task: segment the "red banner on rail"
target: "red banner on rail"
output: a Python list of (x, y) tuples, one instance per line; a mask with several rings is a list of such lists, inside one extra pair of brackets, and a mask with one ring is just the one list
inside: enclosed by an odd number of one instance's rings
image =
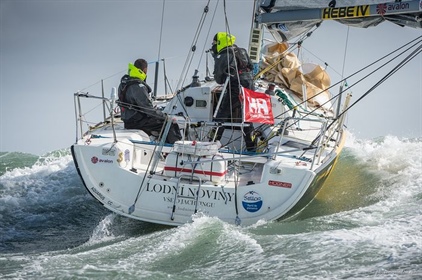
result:
[(267, 94), (254, 91), (246, 88), (242, 88), (243, 92), (243, 103), (244, 101), (243, 111), (244, 121), (246, 122), (259, 123), (274, 124), (274, 120), (273, 115), (271, 101), (271, 96)]

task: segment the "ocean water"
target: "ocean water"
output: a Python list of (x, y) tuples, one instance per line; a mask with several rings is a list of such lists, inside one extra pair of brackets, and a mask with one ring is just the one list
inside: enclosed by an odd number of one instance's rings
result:
[(105, 209), (88, 194), (81, 182), (68, 149), (51, 152), (41, 157), (20, 153), (0, 153), (0, 279), (422, 279), (422, 139), (400, 139), (391, 135), (374, 141), (349, 139), (332, 176), (313, 202), (299, 214), (289, 220), (273, 222), (262, 222), (245, 228), (230, 225), (211, 217), (197, 216), (193, 223), (178, 227), (169, 227), (132, 220), (113, 214)]

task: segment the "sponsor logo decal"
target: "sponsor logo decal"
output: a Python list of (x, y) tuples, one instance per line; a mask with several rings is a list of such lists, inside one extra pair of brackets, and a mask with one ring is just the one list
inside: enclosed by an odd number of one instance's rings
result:
[(292, 184), (288, 182), (284, 182), (278, 181), (269, 180), (268, 183), (268, 185), (273, 186), (287, 188), (291, 188), (292, 186)]
[(107, 159), (99, 159), (98, 157), (94, 156), (91, 158), (91, 162), (94, 164), (101, 163), (113, 163), (113, 160)]
[(382, 4), (378, 4), (376, 7), (376, 13), (382, 16), (389, 13), (389, 12), (404, 11), (411, 9), (409, 3), (405, 3), (397, 2), (396, 3)]
[(370, 10), (369, 5), (365, 5), (361, 6), (353, 6), (347, 7), (331, 8), (327, 8), (323, 9), (322, 14), (322, 18), (325, 19), (331, 19), (348, 18), (352, 18), (369, 16), (370, 14)]
[(119, 152), (119, 153), (116, 160), (119, 164), (123, 162), (124, 159), (124, 162), (125, 160), (126, 166), (130, 160), (130, 152), (127, 148), (124, 152), (124, 153), (120, 151)]
[(376, 6), (376, 10), (377, 14), (384, 15), (385, 15), (385, 14), (387, 10), (387, 4), (383, 3), (385, 4), (379, 4)]
[(243, 196), (242, 205), (246, 211), (251, 212), (256, 212), (260, 210), (262, 206), (263, 202), (261, 197), (258, 192), (253, 191), (249, 191)]
[(399, 10), (405, 11), (410, 9), (410, 5), (409, 3), (395, 2), (397, 3), (392, 3), (388, 4), (388, 11), (401, 11)]
[(121, 152), (119, 152), (117, 160), (118, 163), (121, 163), (123, 160), (123, 153)]

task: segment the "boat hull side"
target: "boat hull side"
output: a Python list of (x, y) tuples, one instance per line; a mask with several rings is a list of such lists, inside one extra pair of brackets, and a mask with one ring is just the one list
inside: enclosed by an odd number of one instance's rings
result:
[[(75, 165), (85, 187), (92, 196), (108, 209), (118, 214), (143, 221), (173, 226), (177, 226), (193, 221), (193, 215), (197, 212), (213, 217), (217, 217), (225, 222), (247, 226), (262, 220), (268, 221), (287, 218), (301, 211), (306, 205), (312, 201), (333, 169), (338, 157), (341, 147), (332, 152), (323, 162), (319, 168), (313, 171), (303, 166), (289, 167), (282, 167), (277, 160), (270, 160), (263, 165), (262, 178), (239, 185), (231, 181), (225, 181), (218, 184), (210, 182), (204, 182), (200, 189), (198, 182), (190, 182), (161, 174), (155, 174), (144, 177), (144, 173), (131, 172), (130, 165), (117, 160), (122, 151), (129, 150), (128, 158), (132, 160), (136, 158), (127, 143), (120, 142), (116, 144), (97, 141), (97, 145), (74, 144), (71, 149)], [(96, 157), (105, 159), (102, 164), (93, 162)]]
[(98, 201), (101, 205), (104, 205), (104, 203), (103, 203), (94, 196), (88, 188), (83, 176), (82, 176), (80, 168), (78, 163), (78, 159), (76, 157), (74, 149), (74, 145), (72, 145), (71, 148), (71, 152), (75, 166), (75, 167), (80, 178), (84, 186), (94, 199)]
[(344, 145), (345, 141), (345, 133), (343, 133), (342, 139), (339, 145), (336, 150), (332, 152), (332, 158), (326, 161), (320, 170), (316, 171), (316, 175), (308, 189), (300, 200), (293, 208), (280, 218), (280, 220), (289, 218), (297, 214), (303, 210), (308, 204), (312, 202), (318, 193), (322, 188), (324, 184), (334, 169), (339, 157)]

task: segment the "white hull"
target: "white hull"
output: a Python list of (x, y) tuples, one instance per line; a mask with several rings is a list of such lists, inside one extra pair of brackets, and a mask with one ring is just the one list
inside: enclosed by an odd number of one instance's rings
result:
[[(226, 173), (220, 182), (214, 182), (194, 176), (165, 172), (165, 159), (160, 159), (153, 175), (147, 168), (156, 145), (149, 143), (149, 138), (141, 131), (116, 130), (116, 144), (109, 124), (90, 132), (72, 146), (72, 151), (78, 171), (88, 191), (107, 208), (121, 215), (148, 222), (178, 226), (192, 221), (192, 214), (199, 213), (217, 218), (229, 223), (245, 225), (253, 224), (260, 220), (269, 221), (279, 219), (288, 214), (293, 214), (292, 208), (299, 203), (304, 206), (315, 196), (332, 167), (342, 147), (342, 143), (323, 152), (319, 163), (312, 164), (309, 159), (298, 160), (303, 151), (296, 151), (288, 146), (281, 146), (278, 151), (287, 150), (293, 151), (273, 157), (267, 154), (247, 155), (220, 153), (230, 165)], [(165, 156), (172, 151), (173, 147), (164, 147), (161, 153)]]

